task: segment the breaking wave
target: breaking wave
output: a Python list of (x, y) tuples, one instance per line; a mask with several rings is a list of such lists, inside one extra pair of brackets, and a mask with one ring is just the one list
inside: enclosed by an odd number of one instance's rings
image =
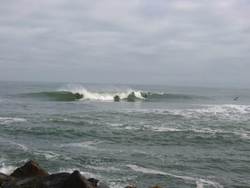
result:
[(67, 88), (67, 87), (55, 91), (51, 91), (32, 93), (25, 94), (25, 96), (36, 98), (45, 99), (55, 101), (75, 101), (82, 100), (105, 101), (127, 101), (131, 102), (140, 101), (147, 101), (178, 100), (191, 100), (201, 98), (201, 96), (197, 96), (181, 94), (166, 93), (156, 92), (151, 92), (131, 89), (127, 89), (120, 91), (115, 90), (107, 91), (91, 91), (83, 87)]

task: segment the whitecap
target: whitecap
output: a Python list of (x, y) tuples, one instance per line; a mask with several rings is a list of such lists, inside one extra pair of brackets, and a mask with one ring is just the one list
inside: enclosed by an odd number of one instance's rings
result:
[(109, 123), (106, 125), (113, 127), (120, 127), (124, 125), (123, 123)]
[(162, 171), (146, 168), (131, 164), (127, 165), (127, 167), (128, 167), (134, 171), (139, 172), (146, 174), (152, 174), (159, 175), (170, 176), (175, 178), (182, 179), (188, 181), (194, 181), (196, 184), (197, 188), (202, 188), (204, 184), (206, 185), (210, 185), (216, 188), (222, 188), (224, 187), (220, 184), (219, 183), (208, 180), (203, 179), (199, 178), (192, 177), (186, 176), (175, 175), (170, 173), (167, 173)]
[(1, 163), (3, 164), (0, 164), (0, 172), (4, 174), (10, 174), (17, 168), (11, 165), (6, 166), (5, 163)]
[(17, 146), (19, 148), (24, 151), (28, 151), (29, 148), (25, 145), (20, 143), (14, 142), (16, 141), (9, 140), (2, 138), (0, 138), (0, 142), (4, 144), (8, 143), (9, 146), (9, 144)]
[(161, 126), (163, 127), (152, 127), (152, 130), (158, 132), (180, 132), (185, 130), (177, 129), (178, 128), (165, 127)]
[(92, 150), (97, 150), (97, 149), (96, 145), (102, 143), (101, 141), (96, 141), (96, 140), (94, 141), (86, 141), (82, 142), (70, 143), (61, 144), (60, 147), (75, 147), (86, 148)]
[(44, 156), (46, 160), (54, 160), (58, 159), (60, 155), (56, 153), (51, 151), (39, 150), (38, 151), (34, 151), (35, 156), (36, 155), (40, 155)]
[(87, 165), (84, 167), (91, 169), (93, 169), (99, 171), (104, 171), (109, 172), (116, 171), (114, 172), (121, 171), (121, 169), (115, 167), (109, 166), (108, 167), (106, 166), (107, 167), (101, 166), (93, 166)]
[(28, 147), (23, 144), (15, 143), (13, 144), (15, 144), (24, 151), (28, 151)]
[(250, 114), (250, 106), (246, 105), (235, 105), (226, 104), (222, 105), (211, 105), (201, 106), (201, 108), (195, 109), (174, 110), (171, 112), (176, 115), (180, 115), (189, 118), (198, 118), (202, 117), (216, 116), (222, 118), (238, 119), (239, 117), (239, 115), (246, 115)]
[(27, 120), (23, 118), (19, 118), (7, 117), (0, 117), (0, 124), (9, 124), (17, 122), (23, 122), (27, 121)]
[(119, 98), (121, 99), (125, 99), (133, 92), (136, 98), (141, 99), (145, 99), (142, 95), (141, 91), (137, 90), (129, 89), (122, 91), (108, 91), (104, 92), (100, 91), (91, 91), (81, 86), (68, 86), (57, 90), (60, 91), (65, 91), (73, 93), (78, 93), (83, 95), (84, 97), (83, 96), (82, 100), (88, 100), (107, 101), (114, 101), (114, 97), (117, 96), (121, 97)]
[(129, 185), (127, 183), (113, 182), (109, 182), (109, 186), (113, 188), (123, 188)]

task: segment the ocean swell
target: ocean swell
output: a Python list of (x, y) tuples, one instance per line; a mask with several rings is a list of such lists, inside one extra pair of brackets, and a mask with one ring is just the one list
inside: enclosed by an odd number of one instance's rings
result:
[(82, 101), (86, 100), (95, 101), (126, 101), (130, 102), (141, 101), (150, 101), (154, 102), (161, 101), (176, 101), (193, 100), (198, 99), (203, 97), (201, 96), (188, 95), (182, 94), (174, 93), (154, 92), (144, 91), (136, 89), (132, 89), (130, 88), (121, 90), (117, 89), (102, 91), (104, 90), (93, 90), (87, 89), (83, 87), (65, 87), (52, 91), (40, 91), (42, 92), (24, 94), (24, 96), (49, 100), (56, 101)]

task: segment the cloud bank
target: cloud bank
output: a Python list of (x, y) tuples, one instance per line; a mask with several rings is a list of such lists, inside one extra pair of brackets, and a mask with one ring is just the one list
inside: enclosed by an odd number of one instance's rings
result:
[(250, 85), (250, 78), (249, 74), (250, 66), (250, 4), (248, 0), (168, 0), (158, 0), (154, 1), (146, 0), (94, 0), (90, 1), (82, 0), (45, 0), (41, 1), (35, 0), (10, 0), (1, 2), (0, 11), (0, 80), (28, 80), (78, 82), (97, 82), (184, 85), (223, 86), (239, 86), (246, 87)]

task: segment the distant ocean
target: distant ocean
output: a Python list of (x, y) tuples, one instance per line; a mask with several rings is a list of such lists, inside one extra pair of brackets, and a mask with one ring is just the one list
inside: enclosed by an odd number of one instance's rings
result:
[[(16, 82), (0, 82), (0, 172), (7, 173), (19, 166), (29, 159), (33, 159), (50, 172), (71, 172), (75, 169), (80, 170), (82, 174), (88, 177), (95, 177), (107, 182), (111, 187), (122, 188), (129, 184), (135, 184), (140, 188), (144, 188), (154, 185), (159, 185), (164, 188), (211, 188), (250, 187), (250, 90), (242, 89), (221, 89), (134, 85), (65, 84)], [(128, 101), (128, 96), (132, 93), (134, 98), (132, 103)], [(114, 96), (119, 96), (120, 102), (114, 102)]]

